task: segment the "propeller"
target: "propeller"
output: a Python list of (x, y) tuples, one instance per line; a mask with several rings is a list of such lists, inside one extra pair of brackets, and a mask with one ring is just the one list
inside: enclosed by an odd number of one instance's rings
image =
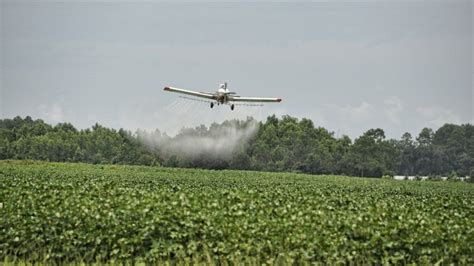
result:
[(230, 94), (235, 95), (236, 93), (232, 91), (227, 90), (227, 82), (224, 82), (224, 89), (226, 90), (226, 94)]
[(227, 88), (227, 82), (224, 82), (223, 86), (224, 85), (225, 94), (230, 95), (234, 95), (237, 93), (229, 91)]

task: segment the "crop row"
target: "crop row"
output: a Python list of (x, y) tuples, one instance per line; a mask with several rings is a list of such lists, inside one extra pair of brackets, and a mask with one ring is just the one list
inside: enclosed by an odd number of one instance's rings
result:
[(422, 263), (450, 262), (464, 264), (474, 264), (474, 186), (469, 184), (430, 182), (418, 183), (343, 177), (237, 171), (217, 171), (144, 167), (4, 161), (0, 165), (0, 260), (11, 260), (69, 262), (141, 261), (149, 262), (170, 261), (234, 261), (275, 262), (283, 258), (288, 262), (335, 262), (378, 263), (382, 262), (401, 263), (417, 262)]

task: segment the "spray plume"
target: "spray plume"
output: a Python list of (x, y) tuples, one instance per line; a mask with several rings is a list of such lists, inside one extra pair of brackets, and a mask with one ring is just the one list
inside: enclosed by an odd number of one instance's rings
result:
[(208, 128), (204, 125), (194, 128), (183, 128), (175, 137), (169, 137), (166, 133), (162, 133), (157, 130), (153, 132), (141, 131), (137, 132), (138, 138), (141, 142), (161, 156), (165, 160), (175, 157), (180, 158), (181, 161), (186, 161), (191, 163), (197, 161), (203, 161), (217, 160), (223, 162), (227, 162), (231, 160), (234, 153), (245, 148), (258, 129), (259, 123), (252, 118), (247, 118), (247, 121), (233, 120), (226, 121), (221, 124), (214, 123)]

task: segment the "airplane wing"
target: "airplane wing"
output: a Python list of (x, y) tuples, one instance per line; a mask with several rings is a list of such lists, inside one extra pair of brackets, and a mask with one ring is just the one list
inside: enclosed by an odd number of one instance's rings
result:
[(265, 98), (253, 97), (249, 97), (231, 96), (233, 97), (229, 97), (229, 101), (238, 102), (280, 102), (283, 100), (280, 98)]
[(216, 99), (215, 95), (214, 95), (210, 93), (199, 92), (188, 90), (171, 87), (165, 87), (164, 90), (167, 91), (173, 92), (190, 95), (203, 98), (212, 99)]

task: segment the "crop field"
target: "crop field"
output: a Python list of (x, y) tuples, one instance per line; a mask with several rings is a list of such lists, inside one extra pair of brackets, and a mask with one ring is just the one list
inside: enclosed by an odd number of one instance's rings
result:
[(54, 263), (73, 263), (118, 262), (170, 264), (308, 264), (316, 262), (369, 264), (392, 263), (402, 264), (413, 263), (430, 264), (437, 263), (474, 264), (474, 185), (465, 183), (400, 181), (332, 176), (316, 176), (286, 173), (271, 173), (244, 171), (221, 171), (130, 166), (76, 164), (18, 161), (0, 161), (0, 263), (33, 262)]

